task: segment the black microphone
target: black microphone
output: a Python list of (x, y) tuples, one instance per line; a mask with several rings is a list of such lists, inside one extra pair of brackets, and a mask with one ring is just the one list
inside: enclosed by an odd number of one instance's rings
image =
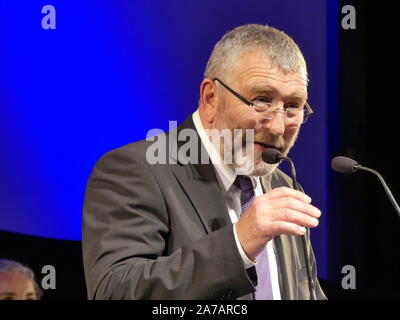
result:
[(353, 173), (357, 171), (359, 166), (357, 162), (354, 160), (347, 157), (342, 156), (338, 156), (334, 158), (333, 158), (331, 162), (331, 166), (334, 171), (341, 173)]
[[(288, 157), (283, 156), (279, 150), (272, 148), (268, 148), (263, 151), (261, 156), (263, 161), (269, 164), (274, 164), (278, 163), (283, 160), (288, 162), (291, 168), (292, 181), (293, 185), (293, 189), (300, 191), (302, 191), (300, 186), (297, 182), (296, 173), (294, 165), (292, 160)], [(310, 265), (309, 258), (307, 251), (306, 241), (306, 237), (304, 234), (302, 237), (303, 251), (305, 258), (305, 262), (308, 280), (310, 295), (310, 300), (316, 300), (315, 285), (313, 278), (312, 278)]]
[(263, 161), (269, 164), (275, 164), (282, 160), (282, 154), (277, 149), (271, 148), (267, 148), (267, 149), (263, 151), (261, 156)]
[(263, 161), (269, 164), (275, 164), (283, 160), (286, 160), (289, 164), (291, 169), (291, 173), (293, 185), (293, 189), (301, 191), (301, 189), (297, 182), (295, 167), (291, 159), (288, 157), (283, 156), (279, 150), (273, 148), (269, 148), (263, 151), (261, 156)]
[(381, 175), (376, 171), (372, 169), (359, 165), (356, 161), (350, 158), (342, 156), (337, 156), (332, 159), (331, 164), (331, 168), (335, 171), (342, 173), (353, 173), (359, 170), (366, 171), (372, 173), (377, 176), (381, 183), (395, 210), (400, 218), (400, 208), (385, 181)]

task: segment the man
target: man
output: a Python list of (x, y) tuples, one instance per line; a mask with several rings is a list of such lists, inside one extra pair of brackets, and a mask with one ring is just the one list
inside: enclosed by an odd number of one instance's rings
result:
[(0, 259), (0, 300), (39, 300), (41, 295), (41, 291), (38, 285), (35, 280), (34, 274), (32, 270), (18, 262), (6, 259)]
[[(273, 147), (286, 155), (295, 142), (301, 125), (311, 111), (307, 103), (307, 73), (305, 61), (299, 49), (289, 36), (273, 28), (260, 25), (245, 25), (230, 31), (216, 45), (207, 65), (204, 79), (201, 84), (199, 107), (176, 131), (156, 137), (168, 145), (176, 143), (177, 152), (168, 153), (168, 164), (155, 163), (148, 157), (153, 142), (143, 141), (131, 144), (110, 152), (101, 158), (95, 167), (88, 183), (83, 215), (83, 254), (88, 293), (92, 299), (310, 299), (301, 235), (306, 235), (308, 256), (318, 299), (325, 299), (316, 277), (316, 264), (310, 242), (308, 229), (318, 225), (319, 210), (311, 205), (311, 199), (304, 193), (291, 189), (290, 179), (274, 166), (264, 163), (261, 157), (262, 151)], [(210, 162), (198, 161), (182, 161), (183, 141), (175, 138), (186, 130), (193, 130), (199, 143), (199, 161), (206, 154)], [(243, 129), (242, 140), (238, 143), (217, 142), (211, 131), (221, 132), (228, 129), (235, 137), (238, 129)], [(246, 161), (236, 161), (238, 144), (246, 149), (238, 151)], [(225, 158), (234, 159), (231, 163), (226, 163)]]

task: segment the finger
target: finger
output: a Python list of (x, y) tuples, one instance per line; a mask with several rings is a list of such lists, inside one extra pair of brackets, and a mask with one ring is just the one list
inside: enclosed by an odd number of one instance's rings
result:
[(282, 235), (280, 234), (299, 236), (305, 235), (306, 231), (307, 230), (303, 227), (289, 222), (281, 221), (275, 221), (277, 222), (272, 222), (270, 225), (271, 233), (275, 235)]
[(280, 221), (298, 225), (299, 226), (303, 226), (311, 228), (318, 226), (319, 222), (316, 218), (307, 215), (295, 210), (287, 208), (276, 210), (275, 210), (271, 217), (271, 221), (276, 222)]
[(296, 198), (290, 197), (282, 197), (274, 200), (276, 201), (270, 200), (268, 204), (270, 208), (277, 209), (285, 209), (285, 208), (294, 210), (305, 214), (312, 217), (319, 218), (321, 215), (321, 211), (316, 207), (310, 204), (301, 201)]
[(279, 198), (284, 197), (292, 197), (304, 202), (309, 203), (311, 203), (312, 199), (304, 193), (300, 191), (296, 190), (286, 187), (281, 187), (272, 190), (261, 196), (265, 199), (269, 199), (270, 200)]

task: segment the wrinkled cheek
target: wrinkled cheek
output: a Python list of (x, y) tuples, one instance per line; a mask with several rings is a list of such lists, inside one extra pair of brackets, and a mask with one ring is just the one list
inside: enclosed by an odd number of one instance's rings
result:
[(290, 126), (285, 129), (285, 133), (284, 136), (286, 141), (292, 141), (296, 139), (298, 135), (300, 128), (300, 126)]
[(284, 136), (288, 136), (289, 138), (290, 141), (291, 139), (291, 138), (296, 136), (298, 133), (300, 129), (300, 125), (289, 125), (285, 127), (285, 132)]

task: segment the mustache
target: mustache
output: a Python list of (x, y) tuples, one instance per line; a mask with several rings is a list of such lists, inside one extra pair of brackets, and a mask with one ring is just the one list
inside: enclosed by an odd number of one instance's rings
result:
[[(281, 152), (282, 154), (286, 151), (288, 146), (290, 142), (285, 140), (283, 136), (276, 136), (272, 135), (267, 132), (263, 131), (255, 131), (254, 134), (254, 142), (258, 142), (275, 148)], [(242, 144), (244, 148), (246, 144), (246, 132), (242, 137)]]

